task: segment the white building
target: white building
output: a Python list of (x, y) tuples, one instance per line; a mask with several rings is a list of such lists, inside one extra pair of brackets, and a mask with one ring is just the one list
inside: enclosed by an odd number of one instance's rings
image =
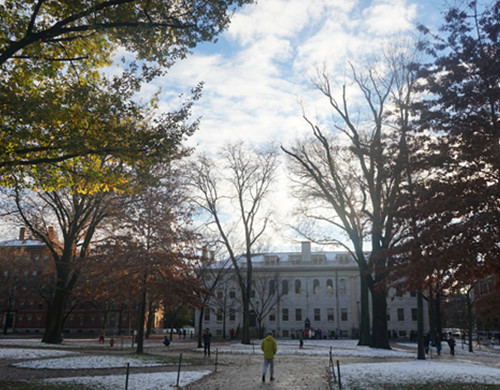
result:
[[(252, 335), (257, 336), (259, 321), (263, 329), (272, 330), (276, 337), (295, 337), (298, 331), (304, 330), (309, 326), (317, 336), (320, 330), (323, 336), (357, 337), (359, 329), (360, 307), (360, 278), (357, 264), (348, 252), (311, 252), (310, 242), (303, 242), (301, 253), (268, 253), (255, 255), (252, 260), (254, 287), (251, 294), (252, 305), (250, 323)], [(241, 294), (233, 268), (224, 271), (224, 276), (209, 303), (209, 309), (204, 311), (203, 328), (208, 327), (215, 336), (229, 336), (232, 329), (238, 331), (242, 323)], [(417, 329), (417, 300), (415, 294), (396, 294), (391, 291), (388, 297), (388, 329), (392, 338), (396, 337), (409, 338)], [(427, 323), (427, 309), (424, 309), (424, 323)], [(246, 269), (245, 259), (240, 269)], [(198, 324), (199, 311), (194, 322)]]

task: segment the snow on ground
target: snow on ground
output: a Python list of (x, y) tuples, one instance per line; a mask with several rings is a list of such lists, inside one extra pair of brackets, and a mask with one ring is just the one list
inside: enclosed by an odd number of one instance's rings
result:
[(429, 360), (421, 361), (416, 361), (396, 363), (372, 363), (343, 365), (340, 369), (342, 386), (343, 389), (374, 389), (383, 388), (383, 385), (388, 382), (394, 385), (443, 382), (454, 383), (467, 383), (500, 384), (500, 369), (491, 367), (460, 363), (443, 363)]
[(59, 350), (52, 350), (30, 349), (4, 348), (0, 350), (0, 359), (31, 359), (53, 357), (59, 357), (73, 355), (77, 354), (74, 352)]
[[(331, 348), (333, 357), (347, 356), (358, 357), (400, 358), (415, 358), (415, 353), (410, 352), (396, 348), (389, 350), (378, 350), (363, 346), (357, 346), (357, 340), (305, 340), (303, 349), (298, 348), (299, 343), (298, 340), (278, 340), (278, 354), (284, 354), (328, 356)], [(251, 354), (255, 353), (262, 354), (260, 347), (260, 341), (255, 340), (253, 345), (232, 344), (223, 347), (217, 348), (220, 353)]]
[[(133, 374), (128, 377), (128, 390), (157, 390), (155, 389), (170, 390), (177, 389), (177, 372), (164, 372), (160, 373)], [(44, 380), (44, 382), (63, 384), (83, 384), (95, 390), (111, 390), (124, 388), (126, 380), (126, 375), (109, 375), (111, 376), (99, 377), (100, 376), (88, 377), (56, 378)], [(180, 373), (179, 384), (181, 387), (198, 380), (204, 376), (210, 374), (210, 371), (189, 371)]]
[(131, 367), (145, 367), (166, 366), (165, 362), (155, 359), (141, 359), (128, 356), (111, 356), (81, 356), (61, 358), (27, 361), (13, 364), (13, 366), (24, 368), (41, 369), (76, 369), (109, 368), (126, 367), (127, 363), (129, 363)]

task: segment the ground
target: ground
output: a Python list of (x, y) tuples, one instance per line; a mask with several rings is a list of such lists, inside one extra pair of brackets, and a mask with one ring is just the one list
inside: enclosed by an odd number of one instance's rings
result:
[[(67, 340), (57, 348), (40, 343), (38, 339), (0, 338), (0, 381), (37, 380), (51, 378), (70, 378), (95, 377), (112, 388), (112, 377), (120, 384), (124, 382), (126, 371), (124, 362), (130, 362), (130, 377), (136, 381), (128, 389), (174, 389), (176, 384), (178, 363), (181, 353), (183, 362), (179, 385), (186, 389), (195, 390), (302, 389), (329, 390), (329, 366), (338, 360), (345, 389), (354, 383), (360, 383), (365, 372), (379, 372), (370, 379), (396, 383), (401, 379), (394, 375), (397, 370), (404, 379), (410, 375), (406, 370), (417, 375), (421, 368), (426, 374), (435, 370), (438, 377), (447, 373), (454, 379), (466, 374), (464, 381), (498, 384), (500, 389), (500, 349), (487, 348), (472, 354), (458, 344), (456, 356), (450, 356), (446, 347), (440, 357), (433, 356), (424, 362), (416, 361), (416, 349), (414, 344), (393, 344), (393, 351), (374, 350), (367, 347), (357, 347), (355, 340), (338, 340), (306, 341), (304, 349), (299, 349), (296, 340), (278, 340), (278, 353), (275, 359), (275, 382), (269, 382), (269, 373), (264, 384), (261, 380), (263, 359), (257, 339), (255, 345), (245, 346), (236, 341), (213, 341), (211, 358), (203, 357), (203, 349), (198, 349), (195, 340), (176, 340), (168, 347), (161, 345), (162, 337), (146, 340), (145, 347), (146, 356), (170, 357), (173, 364), (157, 363), (150, 360), (136, 359), (128, 339), (117, 339), (114, 347), (100, 344), (95, 339), (83, 339)], [(156, 386), (153, 378), (158, 378), (160, 385)]]

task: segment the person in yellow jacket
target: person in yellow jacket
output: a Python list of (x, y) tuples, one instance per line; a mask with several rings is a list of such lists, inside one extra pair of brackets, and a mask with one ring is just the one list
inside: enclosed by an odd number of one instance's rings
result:
[(272, 331), (268, 330), (266, 334), (266, 337), (262, 340), (261, 344), (261, 348), (264, 353), (264, 361), (263, 370), (262, 381), (265, 382), (265, 378), (268, 366), (270, 367), (270, 380), (273, 381), (274, 379), (274, 357), (277, 351), (277, 344), (276, 340), (272, 337)]

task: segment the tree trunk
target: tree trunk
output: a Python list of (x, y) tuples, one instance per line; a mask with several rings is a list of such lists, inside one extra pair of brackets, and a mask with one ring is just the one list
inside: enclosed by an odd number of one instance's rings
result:
[(146, 289), (144, 286), (143, 290), (141, 300), (139, 307), (139, 310), (137, 324), (137, 334), (136, 338), (137, 346), (136, 353), (141, 355), (144, 351), (143, 343), (144, 339), (144, 326), (145, 318), (146, 296)]
[(372, 317), (373, 323), (372, 328), (373, 332), (370, 344), (371, 347), (376, 348), (390, 349), (388, 338), (387, 319), (387, 304), (385, 290), (378, 290), (374, 287), (372, 290)]
[(472, 333), (473, 329), (472, 312), (472, 305), (470, 297), (470, 291), (468, 291), (466, 295), (466, 299), (467, 319), (468, 332), (469, 346), (469, 352), (473, 352), (473, 340)]
[(368, 283), (366, 279), (365, 271), (360, 265), (360, 336), (359, 340), (358, 345), (363, 346), (370, 346), (370, 326), (369, 303), (369, 292)]
[(202, 306), (200, 310), (200, 314), (198, 320), (198, 338), (197, 336), (198, 343), (197, 348), (203, 348), (202, 339), (203, 329), (202, 331), (203, 323), (203, 317), (205, 308)]
[(425, 360), (424, 333), (424, 317), (423, 300), (422, 291), (418, 289), (417, 294), (417, 344), (418, 348), (417, 357), (418, 360)]
[(242, 308), (243, 306), (243, 312), (242, 333), (242, 344), (250, 344), (250, 337), (249, 316), (249, 295), (245, 289), (242, 294), (243, 303)]
[(41, 342), (52, 344), (59, 344), (61, 341), (61, 334), (63, 333), (64, 323), (64, 312), (66, 304), (70, 294), (63, 286), (58, 285), (56, 288), (53, 299), (48, 308), (46, 328)]

